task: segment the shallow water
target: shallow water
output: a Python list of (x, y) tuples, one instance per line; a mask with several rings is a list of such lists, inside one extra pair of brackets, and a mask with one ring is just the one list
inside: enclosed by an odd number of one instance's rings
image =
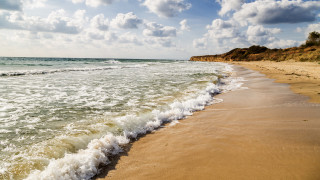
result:
[(226, 78), (223, 85), (216, 84), (218, 77), (226, 77), (231, 73), (232, 69), (229, 65), (221, 63), (215, 63), (163, 60), (149, 60), (79, 59), (57, 58), (0, 58), (0, 175), (0, 179), (21, 179), (25, 178), (34, 179), (88, 179), (97, 173), (99, 164), (108, 162), (108, 157), (121, 151), (120, 146), (129, 142), (129, 138), (133, 138), (159, 127), (162, 123), (174, 121), (184, 118), (194, 111), (203, 109), (205, 105), (221, 101), (212, 97), (213, 94), (239, 87), (241, 83), (236, 79)]

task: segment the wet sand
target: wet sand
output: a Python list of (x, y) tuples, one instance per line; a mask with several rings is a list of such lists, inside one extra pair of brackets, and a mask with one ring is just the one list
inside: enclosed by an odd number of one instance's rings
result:
[(99, 177), (103, 179), (204, 179), (306, 179), (320, 179), (320, 104), (308, 103), (308, 98), (294, 93), (289, 89), (289, 85), (285, 84), (275, 83), (271, 80), (256, 72), (239, 67), (235, 67), (238, 75), (246, 79), (243, 86), (249, 88), (218, 95), (217, 98), (224, 99), (222, 103), (209, 106), (204, 111), (198, 112), (174, 126), (166, 127), (145, 136), (133, 143), (129, 151), (119, 158), (112, 170), (104, 171)]

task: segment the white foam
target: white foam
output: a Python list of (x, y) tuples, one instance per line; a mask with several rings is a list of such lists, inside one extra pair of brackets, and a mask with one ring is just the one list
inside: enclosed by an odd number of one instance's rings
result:
[(146, 64), (137, 64), (133, 65), (129, 65), (122, 67), (125, 68), (138, 68), (147, 67), (150, 65)]
[(17, 141), (20, 142), (24, 141), (26, 138), (25, 136), (21, 136), (19, 137), (18, 137)]
[(107, 66), (107, 67), (89, 68), (68, 68), (62, 69), (44, 70), (32, 70), (28, 71), (12, 72), (4, 72), (0, 73), (0, 76), (15, 76), (30, 75), (34, 75), (49, 74), (63, 72), (83, 71), (90, 71), (103, 70), (116, 69), (121, 67), (115, 66)]
[(108, 155), (113, 155), (117, 154), (123, 150), (120, 147), (120, 146), (128, 143), (129, 141), (126, 137), (122, 136), (116, 136), (109, 134), (99, 139), (92, 140), (89, 144), (87, 149), (81, 150), (75, 154), (66, 154), (64, 158), (59, 159), (55, 160), (51, 160), (47, 168), (43, 171), (34, 171), (27, 179), (31, 180), (38, 179), (54, 180), (59, 179), (77, 180), (80, 179), (88, 179), (92, 177), (98, 173), (98, 166), (101, 164), (106, 164), (109, 162)]
[(25, 128), (31, 129), (35, 129), (35, 126), (33, 125), (26, 125)]
[(181, 123), (177, 120), (172, 121), (169, 125), (169, 127), (174, 126), (176, 126), (174, 125)]
[[(27, 71), (23, 70), (24, 71), (10, 72), (0, 72), (0, 77), (3, 76), (15, 76), (34, 75), (38, 75), (49, 74), (65, 72), (69, 72), (94, 71), (109, 70), (113, 69), (132, 68), (137, 68), (146, 67), (149, 65), (145, 64), (139, 64), (137, 65), (118, 66), (94, 67), (96, 68), (68, 68), (62, 69), (36, 70), (31, 70)], [(111, 63), (114, 64), (119, 64), (120, 62), (118, 63)], [(115, 60), (114, 62), (116, 62)]]
[(8, 144), (2, 151), (6, 152), (10, 152), (17, 148), (14, 144)]
[(112, 60), (105, 61), (105, 63), (114, 64), (120, 64), (121, 62), (117, 60), (111, 59)]
[[(183, 101), (174, 101), (167, 109), (162, 111), (158, 110), (153, 110), (152, 113), (148, 113), (141, 115), (129, 115), (120, 117), (114, 120), (113, 123), (122, 130), (122, 135), (114, 135), (110, 133), (99, 139), (92, 140), (88, 145), (86, 149), (79, 150), (77, 153), (71, 154), (66, 154), (63, 158), (50, 160), (49, 164), (43, 171), (35, 170), (26, 178), (30, 180), (41, 179), (90, 179), (99, 172), (98, 168), (100, 164), (109, 164), (109, 159), (108, 157), (116, 154), (122, 151), (121, 146), (129, 143), (129, 138), (135, 138), (139, 135), (152, 131), (158, 128), (163, 124), (167, 122), (177, 123), (177, 121), (193, 114), (194, 111), (202, 110), (209, 104), (221, 102), (223, 100), (214, 98), (213, 95), (216, 94), (237, 89), (242, 86), (241, 79), (237, 78), (227, 78), (224, 85), (217, 85), (210, 83), (205, 90), (199, 92), (197, 95), (190, 99)], [(226, 71), (231, 71), (230, 66), (226, 65)], [(72, 129), (72, 125), (65, 128)]]
[(2, 162), (4, 163), (0, 164), (0, 174), (1, 174), (7, 171), (8, 167), (12, 164), (6, 162)]
[(0, 145), (3, 145), (4, 146), (9, 144), (9, 142), (6, 138), (6, 140), (0, 140)]
[(12, 132), (12, 131), (5, 129), (0, 129), (0, 133), (8, 133)]

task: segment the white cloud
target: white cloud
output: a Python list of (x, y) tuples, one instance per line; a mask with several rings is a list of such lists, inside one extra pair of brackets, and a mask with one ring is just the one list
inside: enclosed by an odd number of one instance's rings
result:
[(44, 7), (47, 0), (22, 0), (24, 7), (31, 8), (31, 9), (33, 8), (37, 8)]
[(193, 47), (201, 49), (206, 49), (207, 47), (207, 39), (205, 38), (199, 38), (201, 39), (197, 39), (193, 40)]
[(119, 38), (119, 42), (122, 43), (131, 43), (137, 45), (141, 45), (143, 44), (141, 40), (136, 35), (129, 32), (128, 32), (124, 34), (122, 34)]
[(84, 1), (86, 5), (92, 7), (98, 7), (102, 5), (107, 5), (112, 4), (114, 0), (72, 0), (72, 3), (76, 4), (80, 3), (84, 3)]
[(72, 0), (72, 3), (76, 4), (85, 2), (85, 0)]
[(167, 38), (161, 38), (157, 39), (157, 41), (161, 46), (166, 47), (175, 47), (176, 46), (172, 41), (171, 39)]
[(50, 33), (41, 33), (41, 37), (47, 39), (53, 39), (53, 35)]
[(165, 47), (174, 47), (176, 46), (172, 41), (170, 38), (166, 37), (156, 38), (152, 37), (152, 38), (145, 39), (145, 42), (151, 45)]
[(212, 24), (207, 26), (208, 31), (207, 36), (216, 40), (219, 40), (227, 38), (234, 38), (240, 36), (240, 34), (236, 25), (235, 22), (228, 20), (230, 21), (225, 21), (221, 19), (216, 19), (212, 21)]
[(32, 39), (30, 40), (38, 39), (40, 38), (38, 33), (36, 32), (21, 31), (16, 33), (15, 34), (16, 37), (13, 38), (18, 39), (30, 39), (28, 40)]
[(134, 29), (139, 27), (137, 26), (143, 22), (141, 18), (140, 20), (133, 12), (128, 12), (130, 13), (124, 14), (121, 13), (117, 14), (116, 18), (111, 21), (111, 25), (114, 27), (117, 27), (125, 29)]
[(98, 29), (102, 31), (104, 31), (108, 30), (109, 26), (109, 22), (107, 18), (106, 20), (103, 14), (99, 14), (97, 15), (91, 19), (91, 26), (94, 28)]
[(286, 40), (277, 38), (277, 37), (274, 36), (282, 31), (278, 28), (266, 28), (261, 25), (257, 25), (253, 26), (249, 26), (247, 31), (247, 35), (248, 41), (252, 44), (264, 45), (270, 48), (284, 48), (296, 46), (298, 46), (303, 42), (292, 40)]
[(72, 15), (74, 16), (69, 19), (70, 23), (71, 24), (77, 27), (79, 28), (77, 29), (83, 29), (86, 24), (89, 20), (88, 16), (87, 18), (86, 15), (86, 10), (78, 10)]
[(175, 16), (179, 13), (185, 10), (187, 10), (191, 8), (191, 4), (186, 2), (183, 0), (144, 0), (146, 1), (142, 4), (145, 6), (149, 9), (149, 11), (156, 14), (160, 17), (171, 17)]
[(193, 46), (199, 49), (214, 49), (215, 52), (219, 52), (221, 53), (229, 50), (236, 47), (242, 47), (249, 44), (248, 43), (247, 38), (245, 34), (241, 33), (239, 30), (239, 26), (235, 21), (231, 20), (223, 21), (225, 20), (220, 19), (216, 19), (212, 21), (212, 24), (208, 25), (207, 26), (207, 33), (203, 35), (203, 37), (199, 39), (195, 39), (193, 42)]
[(190, 26), (188, 26), (187, 21), (185, 18), (184, 20), (183, 20), (179, 23), (180, 25), (180, 29), (183, 31), (190, 31)]
[(287, 23), (291, 23), (310, 22), (315, 20), (316, 16), (316, 12), (320, 7), (320, 3), (316, 1), (310, 1), (306, 2), (299, 0), (290, 1), (286, 0), (279, 1), (271, 0), (256, 0), (258, 1), (243, 4), (241, 9), (233, 14), (234, 19), (240, 22), (245, 25), (248, 21), (253, 24), (268, 24)]
[(246, 1), (244, 0), (216, 0), (216, 2), (218, 2), (221, 6), (221, 10), (219, 11), (219, 15), (222, 16), (233, 10), (237, 10), (241, 9), (242, 4)]
[(240, 31), (240, 27), (238, 23), (234, 20), (230, 20), (214, 19), (210, 25), (207, 25), (207, 33), (204, 34), (202, 38), (193, 40), (193, 45), (195, 48), (202, 49), (212, 49), (217, 53), (222, 53), (230, 50), (237, 47), (245, 47), (251, 44), (247, 41), (247, 37), (245, 33)]
[[(80, 10), (75, 12), (74, 17), (68, 17), (66, 11), (62, 9), (59, 10), (55, 11), (54, 11), (49, 14), (48, 18), (44, 19), (34, 18), (32, 17), (29, 19), (30, 21), (27, 20), (28, 29), (33, 29), (37, 31), (41, 31), (56, 32), (70, 34), (75, 34), (79, 33), (82, 28), (82, 22), (86, 20), (83, 19), (85, 11), (84, 10)], [(35, 20), (39, 20), (36, 23)]]
[(306, 30), (306, 34), (310, 34), (308, 33), (315, 31), (320, 32), (320, 23), (315, 23), (317, 24), (309, 24)]
[(285, 48), (298, 46), (302, 44), (303, 42), (292, 40), (285, 40), (274, 38), (276, 39), (272, 39), (272, 42), (271, 42), (265, 45), (268, 47), (271, 48)]
[(20, 22), (23, 21), (23, 17), (21, 12), (16, 11), (14, 12), (10, 12), (0, 11), (0, 29), (22, 29), (22, 27), (16, 22)]
[(86, 20), (85, 15), (84, 17), (85, 11), (81, 10), (76, 11), (72, 17), (68, 16), (65, 10), (61, 9), (60, 10), (54, 11), (49, 14), (47, 18), (43, 18), (35, 16), (27, 16), (20, 12), (4, 12), (0, 13), (0, 28), (5, 29), (18, 29), (39, 32), (50, 32), (70, 34), (75, 34), (79, 33), (82, 29)]
[(86, 34), (89, 39), (100, 40), (104, 40), (105, 35), (103, 31), (101, 31), (94, 29), (88, 29), (90, 30), (86, 30)]
[(163, 37), (175, 37), (177, 29), (173, 27), (169, 26), (164, 26), (160, 24), (158, 24), (154, 22), (150, 22), (145, 24), (146, 28), (146, 29), (143, 30), (143, 34), (146, 36)]
[(255, 26), (249, 26), (247, 32), (248, 41), (252, 44), (257, 44), (264, 45), (274, 40), (274, 34), (280, 33), (281, 31), (280, 29), (276, 28), (265, 28), (261, 25), (257, 25)]
[(84, 44), (89, 44), (95, 42), (104, 42), (113, 43), (117, 42), (118, 38), (118, 35), (113, 32), (106, 31), (102, 31), (98, 29), (91, 28), (87, 28), (89, 29), (86, 29), (81, 33), (76, 36), (72, 36), (75, 38), (81, 41), (78, 42)]
[(104, 38), (107, 42), (113, 42), (117, 40), (118, 38), (118, 37), (115, 33), (111, 32), (106, 32), (105, 31)]
[(247, 31), (247, 35), (254, 36), (263, 36), (267, 35), (280, 33), (282, 31), (278, 28), (265, 28), (261, 25), (257, 25), (253, 26), (249, 26)]
[(98, 7), (102, 5), (108, 5), (113, 3), (113, 0), (86, 0), (86, 5), (89, 6), (94, 7)]
[(232, 21), (231, 20), (225, 21), (221, 19), (216, 19), (212, 21), (212, 24), (207, 26), (207, 29), (214, 29), (219, 30), (224, 29), (231, 28), (235, 26), (235, 23)]

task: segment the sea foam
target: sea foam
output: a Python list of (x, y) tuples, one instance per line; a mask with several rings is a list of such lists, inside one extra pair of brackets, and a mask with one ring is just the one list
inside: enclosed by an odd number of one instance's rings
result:
[(111, 59), (112, 60), (105, 61), (105, 63), (114, 64), (120, 64), (121, 62), (117, 60)]
[[(56, 69), (38, 70), (23, 71), (19, 71), (13, 72), (12, 71), (6, 72), (0, 72), (0, 77), (15, 76), (35, 75), (41, 75), (57, 73), (70, 72), (78, 72), (95, 71), (110, 70), (115, 69), (134, 68), (139, 68), (148, 66), (147, 64), (144, 64), (140, 65), (134, 65), (116, 66), (99, 67), (91, 68), (72, 68)], [(113, 62), (115, 63), (110, 63), (113, 64), (120, 64), (118, 63)]]

